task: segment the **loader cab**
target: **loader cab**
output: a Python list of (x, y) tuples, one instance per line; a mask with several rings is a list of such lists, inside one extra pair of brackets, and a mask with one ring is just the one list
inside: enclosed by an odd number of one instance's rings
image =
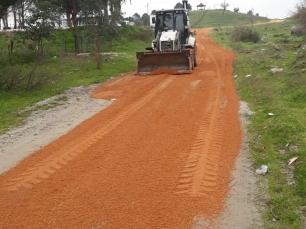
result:
[(156, 13), (156, 17), (152, 19), (154, 20), (151, 22), (155, 23), (155, 38), (160, 30), (162, 32), (172, 30), (179, 30), (181, 34), (181, 43), (186, 45), (187, 41), (186, 41), (189, 36), (190, 31), (189, 30), (188, 11), (185, 9), (176, 9), (174, 10), (165, 10), (157, 11)]

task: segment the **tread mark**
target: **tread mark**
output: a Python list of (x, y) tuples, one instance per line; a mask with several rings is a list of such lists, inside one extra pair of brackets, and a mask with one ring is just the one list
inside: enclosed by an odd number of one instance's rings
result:
[(67, 144), (66, 146), (60, 149), (55, 150), (54, 153), (32, 167), (26, 170), (26, 172), (20, 174), (16, 177), (12, 178), (5, 186), (4, 189), (8, 191), (17, 191), (23, 188), (31, 188), (35, 184), (40, 183), (44, 179), (48, 178), (52, 174), (77, 156), (92, 145), (100, 140), (103, 136), (107, 134), (114, 129), (119, 125), (126, 119), (131, 116), (147, 103), (155, 97), (157, 93), (163, 90), (174, 80), (175, 76), (170, 76), (153, 88), (144, 96), (125, 107), (125, 108), (106, 124), (102, 124), (98, 125), (94, 128), (94, 133), (89, 135), (85, 133), (84, 135), (80, 136)]
[(185, 194), (193, 196), (206, 195), (207, 193), (215, 191), (217, 184), (219, 160), (221, 154), (223, 123), (223, 119), (224, 117), (223, 112), (226, 106), (226, 100), (222, 90), (223, 84), (221, 81), (221, 76), (219, 67), (215, 59), (210, 58), (214, 63), (217, 69), (217, 74), (215, 82), (209, 98), (209, 103), (204, 113), (202, 123), (199, 127), (198, 132), (193, 145), (191, 147), (189, 156), (186, 161), (185, 166), (178, 182), (176, 194)]

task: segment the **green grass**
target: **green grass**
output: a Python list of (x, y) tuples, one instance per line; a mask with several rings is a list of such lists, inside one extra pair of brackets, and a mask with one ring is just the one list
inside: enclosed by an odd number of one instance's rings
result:
[[(306, 124), (306, 98), (305, 85), (306, 81), (305, 62), (306, 50), (303, 50), (301, 45), (306, 43), (305, 39), (290, 36), (290, 29), (293, 22), (286, 21), (281, 23), (256, 26), (257, 31), (261, 34), (261, 42), (255, 43), (232, 42), (229, 38), (230, 28), (219, 31), (213, 31), (212, 36), (216, 42), (237, 53), (237, 58), (235, 62), (233, 75), (237, 75), (235, 82), (241, 99), (247, 101), (255, 114), (250, 117), (251, 123), (248, 128), (250, 133), (250, 147), (255, 163), (255, 167), (265, 164), (269, 166), (269, 173), (265, 178), (268, 183), (268, 190), (266, 203), (267, 207), (264, 213), (265, 228), (303, 228), (298, 209), (302, 206), (306, 206)], [(291, 167), (294, 171), (294, 180), (287, 178), (291, 170), (288, 165), (288, 160), (296, 156), (300, 157)], [(270, 73), (273, 67), (284, 68), (283, 72), (276, 74)], [(279, 217), (276, 222), (270, 222), (275, 216)], [(251, 77), (244, 77), (250, 73)], [(268, 115), (273, 112), (273, 117)], [(295, 184), (290, 183), (295, 181)]]
[[(246, 14), (240, 13), (236, 13), (226, 10), (224, 14), (223, 15), (223, 10), (218, 9), (216, 10), (205, 10), (191, 11), (189, 17), (192, 29), (193, 28), (208, 28), (226, 26), (242, 25), (247, 24), (251, 24), (251, 22)], [(254, 16), (254, 23), (271, 21), (267, 18)]]
[[(61, 37), (44, 43), (47, 58), (43, 68), (53, 77), (48, 83), (30, 91), (15, 90), (13, 91), (0, 89), (0, 133), (4, 133), (9, 127), (18, 125), (23, 122), (25, 118), (29, 115), (29, 112), (19, 112), (28, 106), (51, 96), (60, 94), (69, 88), (84, 85), (89, 85), (97, 83), (102, 83), (111, 77), (117, 76), (123, 73), (132, 71), (136, 69), (136, 64), (135, 51), (144, 51), (145, 47), (149, 46), (153, 36), (148, 31), (141, 28), (133, 27), (123, 27), (120, 34), (121, 38), (102, 43), (102, 52), (118, 52), (118, 55), (114, 56), (105, 55), (102, 65), (102, 69), (97, 69), (95, 59), (90, 55), (83, 58), (79, 58), (72, 56), (68, 57), (62, 56), (64, 49), (57, 44), (59, 40), (69, 40), (71, 35), (71, 30), (58, 31), (56, 36)], [(12, 56), (14, 68), (17, 68), (22, 66), (26, 71), (31, 68), (35, 56), (33, 52), (21, 53), (17, 52)], [(0, 51), (1, 55), (0, 64), (0, 73), (9, 62), (7, 56), (6, 47), (12, 34), (7, 35), (0, 32)], [(41, 109), (52, 108), (55, 104), (49, 107), (41, 107)], [(15, 38), (16, 43), (22, 42)]]

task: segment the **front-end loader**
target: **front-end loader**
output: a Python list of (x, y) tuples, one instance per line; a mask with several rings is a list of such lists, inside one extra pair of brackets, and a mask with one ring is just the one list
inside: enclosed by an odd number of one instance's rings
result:
[(137, 67), (136, 74), (143, 75), (166, 72), (168, 71), (179, 74), (187, 73), (191, 73), (193, 69), (197, 64), (196, 32), (191, 32), (190, 29), (189, 19), (187, 6), (188, 2), (187, 0), (183, 0), (183, 8), (179, 9), (163, 10), (156, 11), (156, 15), (152, 19), (152, 23), (155, 24), (155, 38), (152, 42), (152, 47), (146, 48), (145, 52), (136, 52), (137, 62)]

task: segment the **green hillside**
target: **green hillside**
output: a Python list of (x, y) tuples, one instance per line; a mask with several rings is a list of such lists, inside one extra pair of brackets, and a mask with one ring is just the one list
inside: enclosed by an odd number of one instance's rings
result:
[[(194, 28), (207, 28), (223, 26), (230, 26), (246, 24), (250, 24), (252, 23), (248, 15), (241, 13), (236, 13), (226, 10), (224, 14), (223, 15), (223, 10), (219, 9), (215, 10), (205, 10), (191, 11), (189, 16), (190, 18), (191, 27)], [(263, 17), (257, 16), (253, 16), (254, 22), (254, 23), (271, 21), (270, 20), (270, 19)]]

